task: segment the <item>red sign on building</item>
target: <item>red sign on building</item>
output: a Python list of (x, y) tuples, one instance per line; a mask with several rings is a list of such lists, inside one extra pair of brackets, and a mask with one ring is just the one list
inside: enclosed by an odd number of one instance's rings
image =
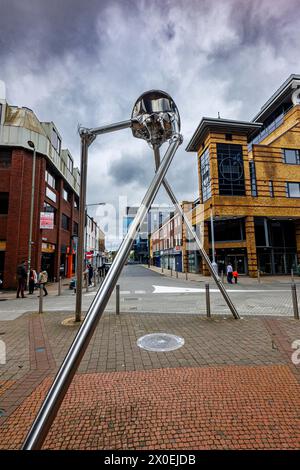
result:
[(53, 229), (54, 227), (54, 213), (52, 212), (41, 212), (40, 215), (40, 229)]

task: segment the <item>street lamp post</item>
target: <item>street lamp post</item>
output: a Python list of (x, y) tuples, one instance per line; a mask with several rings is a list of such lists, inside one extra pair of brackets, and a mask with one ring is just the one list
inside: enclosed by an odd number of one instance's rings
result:
[(35, 181), (36, 155), (36, 151), (35, 144), (31, 141), (27, 141), (28, 145), (33, 149), (33, 157), (32, 174), (31, 193), (30, 214), (29, 236), (28, 251), (28, 272), (29, 274), (31, 268), (31, 264), (32, 244), (33, 244), (32, 239), (33, 222), (34, 204)]

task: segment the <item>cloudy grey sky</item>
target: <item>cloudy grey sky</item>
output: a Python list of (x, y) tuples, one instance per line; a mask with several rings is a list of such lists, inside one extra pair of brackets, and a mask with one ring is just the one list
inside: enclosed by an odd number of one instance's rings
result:
[[(134, 101), (144, 91), (155, 88), (165, 90), (172, 95), (180, 111), (184, 143), (176, 155), (169, 173), (169, 177), (180, 199), (194, 199), (197, 195), (197, 170), (195, 154), (188, 153), (184, 150), (202, 116), (217, 117), (218, 111), (223, 118), (250, 120), (269, 97), (291, 73), (299, 73), (299, 33), (300, 27), (299, 0), (51, 0), (0, 0), (0, 78), (6, 82), (8, 101), (12, 104), (33, 108), (40, 120), (55, 122), (63, 137), (63, 146), (69, 148), (79, 166), (79, 140), (77, 132), (78, 123), (90, 127), (129, 118)], [(92, 145), (89, 163), (88, 202), (104, 201), (116, 204), (118, 195), (127, 196), (130, 204), (139, 202), (153, 174), (153, 160), (150, 150), (144, 142), (133, 138), (129, 129), (101, 137)], [(162, 191), (158, 199), (167, 203), (167, 198)]]

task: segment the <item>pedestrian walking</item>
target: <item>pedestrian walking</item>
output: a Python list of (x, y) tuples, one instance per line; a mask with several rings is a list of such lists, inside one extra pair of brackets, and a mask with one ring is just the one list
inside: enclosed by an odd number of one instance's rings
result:
[(89, 286), (92, 286), (92, 283), (94, 271), (93, 267), (90, 263), (88, 266), (88, 274)]
[(236, 270), (234, 271), (233, 272), (233, 278), (236, 285), (238, 281), (238, 271)]
[(16, 298), (20, 298), (20, 293), (22, 298), (26, 297), (25, 296), (24, 293), (27, 277), (26, 261), (25, 263), (24, 259), (19, 266), (18, 264), (17, 271), (17, 279), (18, 285)]
[(231, 284), (232, 284), (233, 273), (233, 269), (231, 264), (230, 262), (227, 266), (226, 273), (227, 271), (227, 282)]
[(48, 280), (48, 274), (46, 270), (43, 270), (39, 275), (39, 285), (42, 286), (44, 292), (44, 296), (48, 295), (47, 289), (46, 288), (46, 284)]
[(34, 269), (30, 269), (29, 276), (29, 294), (33, 294), (34, 293), (34, 289), (37, 283), (37, 274), (35, 270)]

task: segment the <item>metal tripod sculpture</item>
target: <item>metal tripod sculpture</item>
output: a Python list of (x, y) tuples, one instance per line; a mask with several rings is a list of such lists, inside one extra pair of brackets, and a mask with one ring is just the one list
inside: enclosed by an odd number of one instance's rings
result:
[[(92, 302), (84, 320), (59, 370), (23, 445), (24, 450), (40, 449), (52, 424), (89, 343), (89, 342), (111, 296), (123, 267), (130, 253), (131, 248), (140, 226), (149, 210), (162, 183), (163, 184), (173, 203), (185, 222), (190, 233), (194, 238), (209, 270), (233, 315), (237, 320), (239, 316), (224, 287), (219, 277), (214, 270), (210, 260), (192, 226), (188, 218), (184, 213), (165, 176), (175, 153), (183, 140), (180, 134), (180, 117), (175, 103), (167, 93), (161, 91), (153, 90), (141, 95), (134, 105), (131, 119), (111, 125), (93, 129), (81, 129), (80, 133), (82, 145), (82, 160), (86, 165), (88, 147), (98, 135), (130, 127), (134, 136), (146, 140), (154, 151), (156, 173), (143, 199), (139, 209), (124, 238), (111, 267), (105, 279)], [(81, 216), (78, 253), (77, 290), (81, 289), (82, 285), (84, 221)], [(169, 141), (169, 146), (161, 162), (159, 148), (165, 141)], [(85, 200), (85, 194), (81, 185), (81, 197), (80, 203), (84, 208)], [(76, 311), (81, 310), (81, 295), (76, 302)], [(86, 179), (86, 167), (83, 175)]]

